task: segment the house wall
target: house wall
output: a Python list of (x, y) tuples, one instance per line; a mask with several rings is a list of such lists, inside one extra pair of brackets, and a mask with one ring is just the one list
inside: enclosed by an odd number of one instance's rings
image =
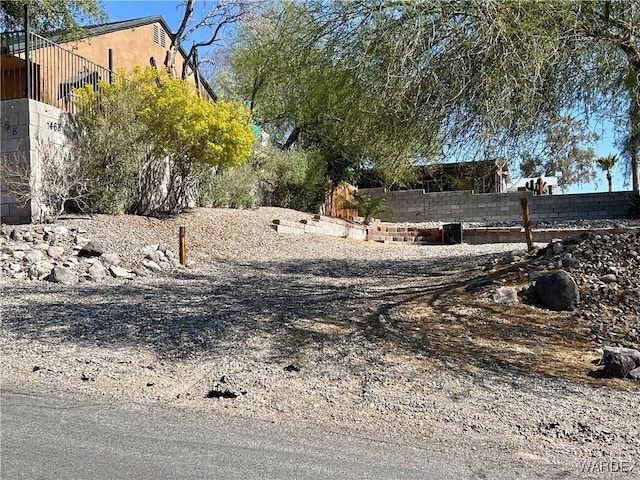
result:
[[(5, 171), (8, 162), (19, 165), (19, 170), (25, 173), (24, 181), (32, 190), (40, 185), (42, 176), (42, 162), (62, 155), (68, 144), (68, 126), (69, 116), (62, 110), (44, 103), (27, 99), (0, 101), (0, 115), (2, 122), (0, 152), (1, 168)], [(7, 224), (23, 224), (41, 220), (46, 213), (36, 195), (24, 206), (20, 205), (4, 183), (1, 188), (0, 209), (1, 222)]]
[[(150, 24), (106, 33), (76, 41), (62, 43), (54, 45), (43, 41), (35, 42), (34, 49), (31, 54), (32, 66), (32, 98), (62, 108), (71, 109), (59, 92), (62, 83), (85, 71), (97, 71), (101, 80), (108, 81), (109, 49), (113, 51), (113, 70), (122, 69), (129, 70), (138, 65), (144, 67), (150, 66), (150, 59), (154, 58), (157, 67), (162, 69), (171, 42), (169, 34), (158, 21)], [(4, 100), (24, 97), (26, 92), (25, 83), (24, 53), (13, 56), (3, 56), (0, 99)], [(175, 61), (175, 76), (180, 78), (184, 62), (183, 56), (178, 52)], [(186, 81), (195, 87), (195, 79), (193, 75), (189, 75)], [(66, 54), (58, 46), (74, 54)]]
[[(170, 45), (170, 38), (159, 23), (155, 23), (108, 33), (73, 42), (61, 43), (62, 47), (105, 67), (108, 67), (108, 52), (111, 47), (113, 51), (113, 63), (114, 69), (123, 68), (129, 70), (138, 64), (145, 67), (150, 65), (149, 60), (153, 56), (158, 66), (162, 65), (165, 59), (166, 52)], [(154, 25), (159, 33), (164, 31), (166, 47), (162, 47), (159, 43), (154, 43)], [(181, 71), (182, 65), (182, 58), (179, 54), (175, 64)]]
[[(61, 46), (108, 69), (108, 55), (109, 49), (113, 49), (113, 70), (124, 69), (128, 71), (138, 65), (145, 67), (150, 66), (150, 58), (153, 57), (158, 68), (163, 68), (166, 56), (171, 43), (170, 33), (166, 32), (159, 21), (151, 24), (120, 30), (91, 37), (78, 41), (62, 43)], [(184, 62), (183, 56), (178, 52), (175, 61), (175, 76), (180, 79)], [(195, 87), (195, 78), (191, 74), (186, 80)]]
[(359, 189), (359, 195), (387, 198), (386, 205), (393, 213), (376, 215), (380, 220), (398, 222), (409, 222), (413, 223), (430, 221), (453, 222), (515, 222), (522, 221), (520, 199), (527, 198), (531, 219), (535, 221), (559, 221), (583, 219), (613, 219), (626, 217), (629, 206), (629, 192), (624, 192), (535, 196), (531, 191), (483, 194), (473, 194), (469, 191), (459, 191), (432, 193), (426, 193), (422, 190), (394, 191), (385, 192), (381, 189)]

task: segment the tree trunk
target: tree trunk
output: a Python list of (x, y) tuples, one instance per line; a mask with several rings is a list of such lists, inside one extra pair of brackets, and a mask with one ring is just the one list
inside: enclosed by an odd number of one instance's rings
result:
[(608, 183), (609, 193), (613, 192), (612, 191), (612, 175), (610, 170), (608, 170), (606, 175)]
[(634, 192), (640, 192), (639, 168), (638, 161), (639, 163), (640, 149), (640, 105), (637, 103), (640, 102), (640, 94), (638, 99), (631, 108), (631, 129), (629, 145), (629, 151), (631, 163), (632, 187)]

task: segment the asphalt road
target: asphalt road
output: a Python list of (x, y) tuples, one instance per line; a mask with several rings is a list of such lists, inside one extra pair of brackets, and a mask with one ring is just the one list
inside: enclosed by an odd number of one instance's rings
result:
[[(204, 419), (194, 414), (171, 414), (129, 410), (110, 405), (83, 403), (72, 400), (7, 391), (2, 391), (0, 398), (0, 424), (1, 428), (0, 479), (293, 479), (476, 479), (553, 478), (514, 459), (512, 464), (461, 458), (455, 455), (339, 435), (321, 430), (299, 429), (229, 417)], [(565, 471), (561, 478), (572, 478)]]

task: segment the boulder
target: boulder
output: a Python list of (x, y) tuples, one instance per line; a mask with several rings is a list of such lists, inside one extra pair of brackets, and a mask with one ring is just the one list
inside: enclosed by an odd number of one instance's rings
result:
[(634, 349), (622, 347), (605, 346), (603, 349), (603, 353), (602, 362), (606, 364), (609, 359), (615, 354), (621, 354), (627, 356), (633, 360), (635, 367), (640, 367), (640, 351)]
[(80, 257), (99, 257), (105, 253), (104, 248), (96, 242), (90, 241), (79, 250), (78, 255)]
[(127, 279), (131, 279), (135, 278), (135, 274), (123, 268), (115, 266), (113, 266), (113, 265), (109, 267), (109, 271), (114, 278)]
[(76, 273), (67, 268), (63, 266), (55, 266), (51, 272), (51, 274), (46, 279), (55, 283), (60, 283), (66, 285), (73, 285), (78, 283), (78, 277)]
[(103, 265), (100, 261), (96, 261), (88, 268), (88, 273), (91, 279), (96, 282), (102, 280), (106, 275), (106, 270)]
[(631, 357), (620, 353), (613, 353), (608, 358), (604, 366), (603, 376), (606, 378), (626, 378), (635, 367), (635, 363)]
[(548, 308), (555, 311), (563, 311), (574, 310), (580, 301), (580, 294), (578, 286), (572, 276), (564, 270), (555, 270), (538, 277), (535, 286), (537, 296), (543, 305)]

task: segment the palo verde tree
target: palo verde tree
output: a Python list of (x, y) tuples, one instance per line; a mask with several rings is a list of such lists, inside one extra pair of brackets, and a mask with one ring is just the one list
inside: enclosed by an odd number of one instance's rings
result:
[[(374, 135), (391, 125), (401, 140), (409, 131), (419, 157), (438, 145), (447, 156), (466, 159), (508, 158), (514, 162), (528, 154), (538, 161), (559, 166), (562, 174), (580, 183), (589, 180), (588, 175), (575, 175), (594, 159), (587, 153), (569, 158), (566, 148), (555, 148), (546, 133), (551, 125), (560, 126), (567, 143), (579, 142), (591, 134), (590, 127), (603, 119), (612, 122), (624, 156), (627, 160), (634, 191), (638, 189), (638, 153), (640, 141), (640, 3), (620, 1), (560, 2), (553, 1), (447, 0), (353, 2), (300, 0), (293, 7), (286, 1), (273, 15), (280, 20), (292, 7), (297, 11), (286, 30), (275, 31), (276, 39), (263, 35), (266, 48), (282, 39), (287, 55), (269, 55), (259, 70), (267, 81), (269, 72), (289, 61), (288, 52), (309, 52), (311, 46), (321, 52), (326, 64), (344, 69), (367, 97), (368, 131)], [(282, 33), (302, 31), (298, 37)], [(255, 84), (261, 89), (268, 83), (259, 81)], [(289, 40), (298, 42), (290, 47), (285, 46)], [(582, 163), (577, 169), (571, 164)]]
[(113, 84), (101, 84), (97, 93), (89, 85), (76, 91), (80, 128), (78, 146), (78, 153), (90, 170), (100, 177), (95, 197), (104, 201), (95, 205), (103, 210), (122, 210), (136, 214), (176, 213), (189, 204), (200, 176), (212, 168), (223, 169), (241, 164), (249, 158), (255, 137), (251, 129), (251, 117), (249, 111), (240, 104), (222, 101), (211, 103), (199, 97), (186, 81), (171, 78), (167, 73), (148, 68), (135, 70), (130, 74), (120, 73)]
[[(258, 122), (274, 135), (284, 150), (292, 148), (311, 149), (321, 155), (326, 165), (326, 176), (333, 186), (344, 180), (353, 181), (359, 170), (365, 165), (386, 167), (390, 183), (404, 181), (410, 164), (420, 147), (410, 127), (382, 105), (383, 99), (372, 92), (357, 68), (357, 62), (344, 56), (322, 40), (322, 33), (312, 12), (295, 3), (277, 4), (268, 4), (259, 14), (254, 14), (243, 24), (231, 54), (232, 92), (245, 100)], [(404, 175), (394, 175), (402, 171)]]

